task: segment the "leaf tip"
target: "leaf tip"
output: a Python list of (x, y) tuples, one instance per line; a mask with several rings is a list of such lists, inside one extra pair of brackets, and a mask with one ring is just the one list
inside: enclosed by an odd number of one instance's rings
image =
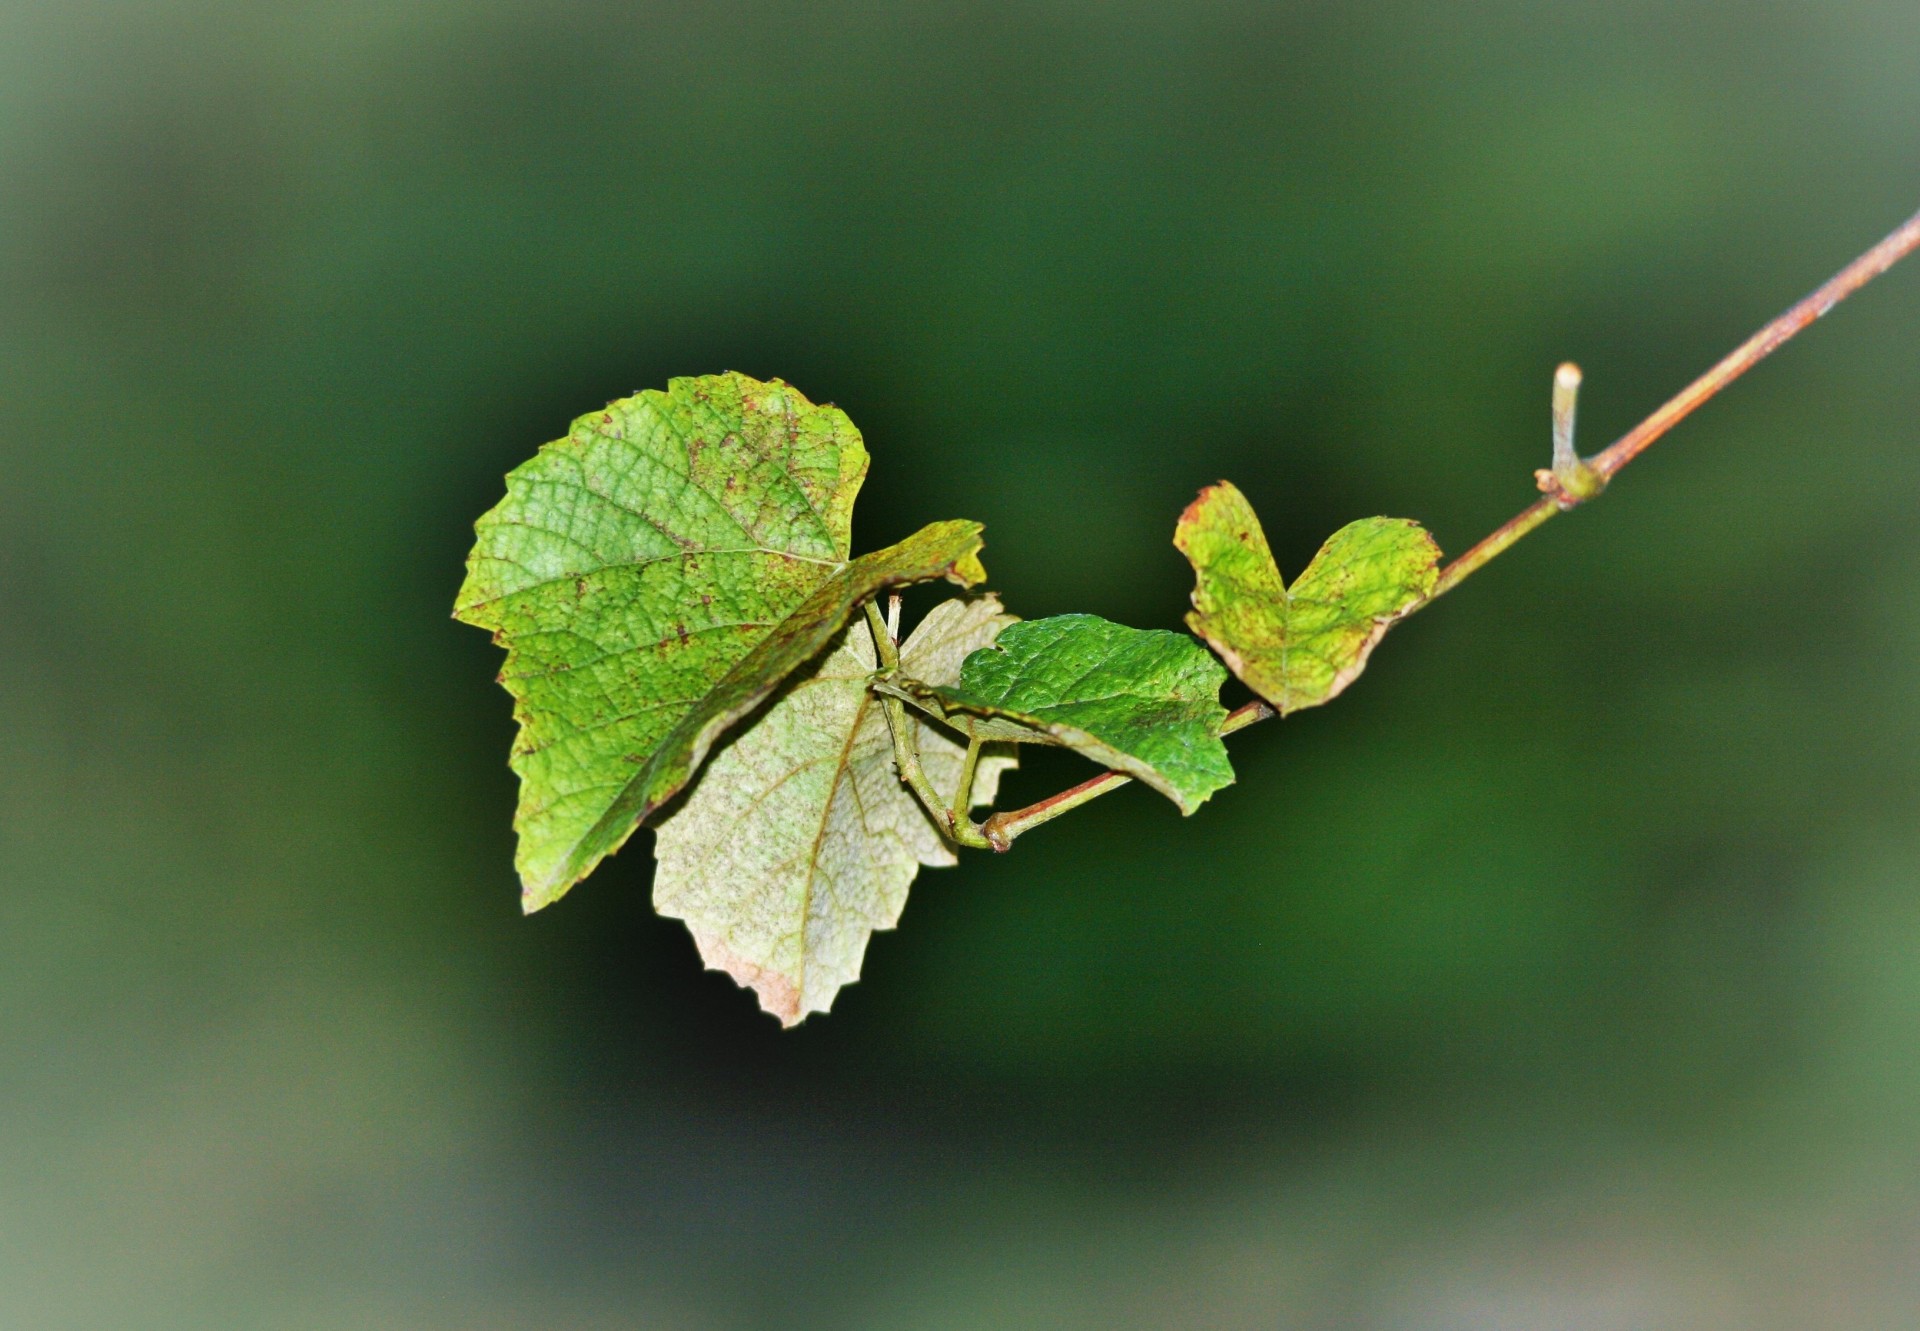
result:
[(948, 580), (966, 588), (974, 587), (986, 581), (987, 575), (983, 565), (976, 554), (969, 554), (953, 564), (948, 576)]
[(702, 959), (708, 969), (725, 973), (738, 984), (753, 991), (763, 1011), (776, 1018), (783, 1028), (792, 1028), (805, 1019), (809, 1011), (803, 1004), (801, 987), (791, 977), (772, 967), (755, 962), (734, 949), (721, 931), (697, 927), (689, 921), (687, 926)]
[(951, 562), (944, 575), (947, 580), (965, 588), (971, 588), (987, 581), (987, 574), (979, 555), (984, 546), (983, 526), (975, 521), (956, 524), (963, 529), (967, 542), (966, 548)]
[(1174, 543), (1183, 553), (1188, 549), (1189, 534), (1204, 521), (1207, 509), (1217, 500), (1240, 494), (1232, 482), (1223, 479), (1203, 487), (1182, 512), (1176, 524)]
[(538, 880), (523, 877), (520, 901), (523, 916), (530, 916), (555, 903), (569, 891), (578, 878)]

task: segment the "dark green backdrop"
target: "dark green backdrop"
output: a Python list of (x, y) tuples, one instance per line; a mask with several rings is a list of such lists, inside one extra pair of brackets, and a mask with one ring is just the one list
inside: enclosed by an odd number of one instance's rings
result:
[[(584, 409), (680, 373), (776, 374), (850, 411), (875, 456), (855, 536), (868, 549), (943, 516), (984, 520), (994, 584), (1026, 616), (1082, 609), (1144, 627), (1177, 627), (1189, 582), (1170, 530), (1197, 486), (1230, 475), (1256, 503), (1289, 571), (1345, 520), (1378, 512), (1417, 517), (1457, 552), (1530, 498), (1555, 362), (1584, 364), (1583, 441), (1597, 448), (1920, 204), (1920, 12), (1907, 0), (1079, 4), (13, 3), (0, 18), (0, 1323), (23, 1328), (1380, 1328), (1880, 1327), (1920, 1320), (1920, 590), (1920, 267), (1894, 273), (1665, 441), (1597, 506), (1553, 525), (1396, 635), (1340, 703), (1234, 740), (1241, 781), (1190, 821), (1136, 788), (955, 871), (930, 872), (832, 1015), (784, 1035), (649, 907), (645, 835), (554, 910), (518, 917), (497, 648), (447, 618), (471, 527), (513, 465)], [(1012, 787), (1032, 798), (1084, 771), (1056, 755)]]

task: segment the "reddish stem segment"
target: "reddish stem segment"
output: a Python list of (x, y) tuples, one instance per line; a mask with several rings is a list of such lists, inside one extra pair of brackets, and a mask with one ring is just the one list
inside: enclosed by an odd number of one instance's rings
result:
[(1920, 246), (1920, 213), (1915, 214), (1888, 236), (1835, 275), (1832, 279), (1765, 327), (1632, 430), (1588, 462), (1605, 478), (1610, 478), (1668, 430), (1787, 341)]
[[(1108, 771), (1057, 794), (1020, 809), (993, 814), (980, 827), (994, 850), (1002, 852), (1009, 849), (1014, 838), (1033, 827), (1048, 821), (1134, 779), (1118, 771)], [(1254, 700), (1231, 712), (1220, 728), (1223, 737), (1276, 714), (1264, 701)]]
[[(1920, 246), (1920, 213), (1916, 213), (1887, 237), (1853, 261), (1822, 286), (1768, 324), (1625, 435), (1585, 463), (1603, 484), (1692, 412), (1809, 325)], [(1448, 591), (1554, 515), (1578, 505), (1562, 494), (1535, 502), (1443, 569), (1424, 605)]]
[[(1584, 463), (1603, 484), (1674, 426), (1779, 347), (1920, 246), (1920, 212), (1916, 214), (1823, 285), (1766, 326), (1617, 441)], [(1573, 508), (1586, 497), (1555, 493), (1528, 506), (1443, 569), (1433, 590), (1408, 613), (1428, 605), (1559, 512)], [(1110, 771), (1025, 808), (992, 815), (981, 827), (995, 851), (1005, 851), (1017, 835), (1132, 780), (1125, 775)], [(1233, 712), (1221, 729), (1224, 735), (1277, 714), (1258, 700)]]

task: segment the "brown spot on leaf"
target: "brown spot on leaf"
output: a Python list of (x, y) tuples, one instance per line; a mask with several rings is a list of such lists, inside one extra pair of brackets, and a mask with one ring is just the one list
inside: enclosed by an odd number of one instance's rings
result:
[(1223, 481), (1202, 488), (1197, 497), (1184, 509), (1177, 522), (1176, 545), (1180, 544), (1181, 529), (1198, 524), (1201, 519), (1201, 512), (1213, 497), (1227, 482)]

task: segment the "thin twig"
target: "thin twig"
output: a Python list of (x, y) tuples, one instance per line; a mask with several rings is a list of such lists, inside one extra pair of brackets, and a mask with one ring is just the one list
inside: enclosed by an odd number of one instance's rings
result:
[[(1133, 780), (1132, 776), (1110, 770), (1055, 795), (1020, 809), (990, 815), (980, 827), (994, 851), (1006, 851), (1020, 834)], [(1222, 724), (1220, 733), (1224, 736), (1277, 714), (1267, 703), (1257, 699), (1231, 712)]]
[[(1410, 614), (1429, 605), (1549, 519), (1597, 495), (1606, 482), (1675, 425), (1809, 325), (1920, 247), (1920, 212), (1916, 214), (1823, 285), (1766, 326), (1617, 441), (1590, 459), (1572, 458), (1572, 466), (1594, 478), (1591, 487), (1552, 487), (1551, 493), (1523, 510), (1441, 570), (1433, 590), (1406, 613)], [(1024, 808), (991, 815), (980, 828), (995, 851), (1005, 851), (1017, 835), (1129, 782), (1131, 777), (1110, 771)], [(1564, 365), (1556, 377), (1555, 435), (1564, 433), (1566, 447), (1556, 451), (1554, 474), (1573, 474), (1561, 452), (1571, 453), (1572, 411), (1570, 391), (1578, 386), (1578, 371)], [(1221, 729), (1224, 735), (1277, 714), (1258, 700), (1233, 712)]]
[[(1752, 337), (1609, 447), (1584, 462), (1603, 485), (1675, 425), (1809, 325), (1920, 246), (1920, 213), (1915, 214), (1880, 242), (1853, 261), (1822, 286), (1755, 333)], [(1442, 570), (1436, 587), (1420, 605), (1430, 604), (1551, 517), (1577, 505), (1552, 495), (1530, 506)]]
[(1440, 571), (1433, 590), (1414, 608), (1423, 608), (1448, 591), (1562, 510), (1555, 498), (1545, 498), (1537, 501), (1498, 528)]
[(1920, 246), (1920, 212), (1916, 214), (1837, 274), (1832, 279), (1772, 322), (1615, 443), (1590, 460), (1590, 464), (1605, 478), (1611, 478), (1669, 429), (1787, 341)]

